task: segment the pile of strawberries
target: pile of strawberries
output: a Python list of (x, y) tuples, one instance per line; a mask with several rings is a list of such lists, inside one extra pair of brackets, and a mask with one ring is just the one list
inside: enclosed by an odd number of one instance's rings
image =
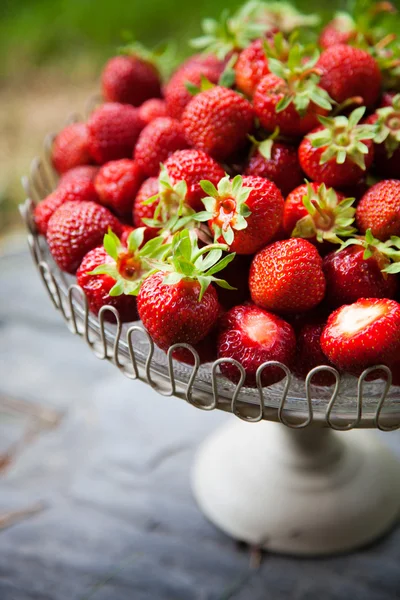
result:
[[(57, 189), (35, 207), (36, 230), (45, 237), (58, 268), (77, 277), (94, 315), (106, 304), (117, 308), (122, 322), (140, 319), (157, 346), (164, 351), (181, 342), (193, 345), (203, 363), (224, 357), (237, 360), (246, 369), (246, 385), (255, 387), (257, 369), (266, 361), (281, 361), (302, 379), (314, 367), (325, 364), (357, 376), (368, 367), (382, 364), (392, 368), (394, 383), (400, 385), (400, 126), (400, 48), (393, 35), (382, 31), (380, 22), (394, 7), (382, 1), (357, 21), (341, 13), (321, 31), (318, 42), (301, 44), (303, 34), (309, 37), (317, 19), (303, 15), (285, 3), (265, 3), (255, 0), (218, 22), (207, 19), (204, 34), (193, 43), (201, 51), (183, 62), (164, 83), (156, 57), (130, 47), (107, 63), (101, 76), (104, 100), (87, 121), (66, 126), (55, 138), (51, 160), (60, 177)], [(268, 386), (282, 379), (284, 372), (272, 365), (262, 372), (261, 385)], [(193, 354), (186, 348), (173, 348), (174, 359), (193, 364)], [(240, 371), (230, 362), (221, 364), (223, 374), (236, 383)], [(331, 385), (333, 376), (326, 372), (313, 377), (316, 385)]]

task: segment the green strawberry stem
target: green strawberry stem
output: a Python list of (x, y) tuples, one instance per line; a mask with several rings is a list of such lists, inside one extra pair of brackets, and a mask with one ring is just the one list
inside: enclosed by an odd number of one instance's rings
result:
[(376, 134), (373, 141), (378, 145), (384, 143), (387, 152), (388, 158), (391, 158), (400, 145), (400, 93), (393, 97), (392, 106), (381, 108), (376, 111), (378, 118), (375, 124), (376, 126)]
[(393, 236), (385, 242), (382, 242), (373, 236), (371, 229), (367, 229), (365, 236), (357, 236), (348, 240), (342, 244), (338, 251), (339, 252), (345, 248), (354, 245), (362, 246), (365, 250), (363, 256), (364, 260), (366, 260), (378, 253), (386, 259), (385, 266), (381, 269), (383, 273), (394, 274), (400, 273), (400, 237)]

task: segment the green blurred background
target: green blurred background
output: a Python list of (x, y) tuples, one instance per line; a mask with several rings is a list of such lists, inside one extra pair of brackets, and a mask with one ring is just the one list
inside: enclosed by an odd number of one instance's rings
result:
[[(228, 3), (224, 0), (199, 0), (192, 2), (184, 0), (71, 0), (0, 0), (0, 235), (14, 231), (20, 225), (15, 205), (24, 197), (19, 181), (21, 174), (27, 171), (31, 158), (40, 151), (42, 140), (46, 132), (58, 129), (68, 114), (82, 109), (88, 96), (97, 90), (102, 63), (111, 55), (128, 31), (137, 39), (150, 46), (169, 38), (175, 40), (179, 55), (183, 57), (190, 52), (186, 40), (199, 34), (201, 19), (206, 16), (217, 17), (224, 7), (234, 9), (242, 3), (238, 0)], [(318, 12), (325, 22), (336, 10), (352, 11), (354, 3), (367, 0), (329, 0), (323, 3), (319, 0), (296, 0), (293, 4), (304, 12)]]

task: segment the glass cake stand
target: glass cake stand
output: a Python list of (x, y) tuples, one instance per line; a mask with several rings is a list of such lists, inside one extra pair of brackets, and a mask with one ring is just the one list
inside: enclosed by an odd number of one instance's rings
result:
[[(192, 484), (194, 495), (202, 511), (216, 525), (234, 538), (272, 551), (301, 555), (320, 555), (348, 551), (366, 544), (379, 537), (394, 525), (400, 512), (400, 463), (371, 430), (391, 431), (400, 427), (400, 389), (391, 385), (392, 374), (388, 368), (380, 365), (366, 370), (360, 377), (342, 376), (333, 368), (326, 366), (318, 367), (309, 373), (305, 382), (294, 377), (286, 366), (275, 362), (264, 363), (258, 371), (258, 388), (252, 389), (243, 386), (245, 374), (242, 366), (231, 359), (222, 359), (200, 367), (197, 352), (186, 344), (174, 345), (166, 355), (158, 349), (140, 323), (121, 324), (117, 309), (104, 306), (96, 318), (89, 312), (85, 296), (72, 277), (61, 272), (52, 260), (45, 240), (37, 234), (33, 218), (33, 206), (57, 186), (57, 177), (51, 166), (50, 153), (53, 136), (49, 135), (45, 141), (43, 157), (33, 159), (29, 176), (22, 178), (28, 200), (20, 207), (28, 232), (28, 243), (34, 264), (55, 309), (59, 311), (71, 332), (82, 337), (98, 358), (112, 362), (126, 377), (143, 381), (163, 396), (175, 396), (202, 410), (223, 410), (236, 416), (200, 446), (192, 471)], [(262, 371), (278, 364), (283, 371), (284, 379), (279, 383), (263, 389), (260, 384)], [(240, 372), (240, 382), (235, 386), (218, 372), (222, 361), (234, 363)], [(172, 359), (172, 352), (179, 345), (192, 351), (195, 366), (187, 366)], [(313, 386), (313, 377), (321, 370), (331, 371), (336, 383), (330, 387)], [(386, 378), (371, 382), (366, 380), (367, 375), (379, 368)], [(114, 313), (116, 325), (105, 321), (107, 311)], [(79, 120), (77, 114), (68, 121)]]

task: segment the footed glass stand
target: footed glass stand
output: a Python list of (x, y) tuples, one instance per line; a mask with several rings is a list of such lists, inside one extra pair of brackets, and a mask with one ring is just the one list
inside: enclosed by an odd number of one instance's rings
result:
[[(195, 498), (206, 516), (218, 527), (236, 539), (273, 551), (301, 555), (329, 554), (347, 551), (371, 542), (389, 530), (395, 523), (400, 511), (400, 463), (368, 428), (391, 431), (400, 427), (400, 388), (391, 387), (391, 371), (382, 365), (366, 370), (359, 378), (343, 377), (332, 367), (319, 367), (310, 372), (305, 383), (297, 380), (283, 364), (266, 363), (260, 367), (258, 375), (260, 382), (262, 370), (278, 366), (282, 369), (283, 381), (269, 388), (252, 390), (243, 386), (245, 374), (242, 366), (231, 359), (223, 359), (201, 367), (195, 350), (184, 344), (194, 355), (194, 368), (172, 360), (173, 346), (166, 355), (157, 349), (140, 323), (123, 325), (113, 307), (103, 307), (97, 318), (89, 313), (86, 298), (72, 277), (61, 272), (53, 262), (46, 243), (37, 233), (33, 217), (33, 206), (57, 186), (57, 176), (51, 167), (50, 152), (53, 136), (46, 137), (44, 156), (33, 160), (29, 176), (22, 179), (28, 200), (20, 207), (28, 232), (28, 243), (34, 264), (55, 309), (59, 311), (71, 332), (82, 337), (98, 358), (111, 361), (127, 378), (143, 380), (161, 395), (181, 398), (196, 408), (208, 411), (218, 409), (233, 413), (237, 417), (206, 440), (199, 449), (193, 469), (192, 481)], [(241, 376), (238, 385), (233, 385), (220, 375), (219, 366), (223, 360), (235, 364)], [(320, 370), (329, 370), (337, 382), (328, 389), (312, 386), (313, 375)], [(367, 378), (372, 370), (379, 370), (382, 380), (368, 384)], [(108, 323), (111, 312), (115, 323)], [(82, 119), (77, 114), (69, 121)]]

